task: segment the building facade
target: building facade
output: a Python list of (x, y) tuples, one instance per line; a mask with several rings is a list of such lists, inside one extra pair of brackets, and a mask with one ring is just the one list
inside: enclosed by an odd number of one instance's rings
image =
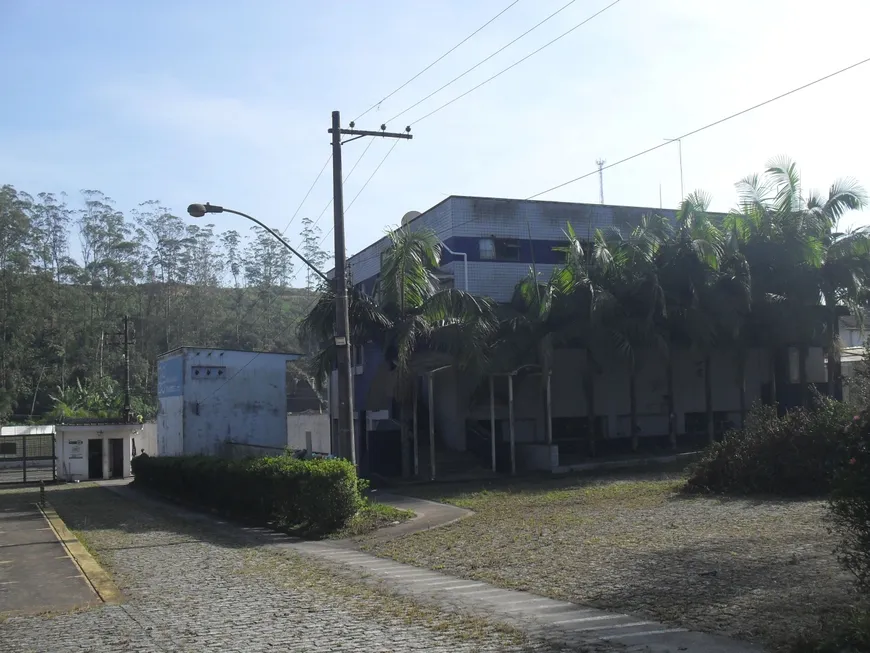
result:
[[(544, 280), (564, 259), (568, 223), (581, 240), (592, 243), (596, 230), (630, 231), (645, 215), (656, 214), (674, 220), (676, 211), (651, 208), (453, 196), (422, 213), (411, 212), (402, 219), (403, 228), (432, 230), (445, 246), (438, 274), (444, 287), (454, 287), (501, 302), (510, 302), (516, 283), (533, 269)], [(546, 468), (585, 446), (587, 410), (584, 388), (586, 357), (582, 350), (559, 350), (555, 354), (551, 380), (549, 421), (545, 409), (545, 387), (539, 374), (519, 374), (513, 379), (510, 393), (506, 377), (493, 378), (494, 406), (479, 381), (450, 368), (420, 380), (420, 397), (426, 409), (434, 412), (438, 445), (459, 452), (473, 447), (472, 432), (479, 428), (489, 432), (494, 417), (496, 439), (503, 444), (508, 438), (509, 394), (513, 394), (514, 438), (518, 458), (544, 460)], [(354, 348), (354, 395), (358, 429), (368, 441), (357, 445), (373, 451), (372, 433), (397, 430), (395, 406), (385, 388), (383, 354), (372, 344)], [(624, 360), (606, 360), (595, 369), (596, 384), (594, 414), (600, 439), (630, 441), (629, 370)], [(678, 434), (705, 437), (704, 357), (687, 350), (673, 353), (675, 423)], [(640, 437), (666, 437), (669, 423), (665, 361), (652, 351), (642, 359), (637, 376), (637, 421)], [(718, 433), (741, 422), (738, 364), (732, 352), (718, 351), (711, 356), (714, 419)], [(348, 259), (353, 283), (369, 294), (373, 293), (390, 240), (385, 236)], [(772, 365), (767, 350), (750, 350), (746, 359), (745, 394), (746, 406), (765, 399), (770, 390)], [(826, 380), (822, 350), (811, 348), (807, 368), (809, 382), (822, 383)], [(797, 372), (792, 355), (781, 373), (787, 384)], [(428, 385), (433, 382), (434, 406), (428, 406)], [(534, 448), (547, 445), (544, 454)], [(334, 401), (330, 413), (337, 418)]]
[(301, 356), (295, 353), (270, 353), (191, 347), (183, 347), (161, 355), (158, 359), (158, 405), (157, 432), (158, 448), (161, 455), (203, 454), (210, 455), (233, 454), (233, 448), (258, 449), (272, 453), (283, 450), (287, 445), (288, 380), (294, 378), (287, 366)]

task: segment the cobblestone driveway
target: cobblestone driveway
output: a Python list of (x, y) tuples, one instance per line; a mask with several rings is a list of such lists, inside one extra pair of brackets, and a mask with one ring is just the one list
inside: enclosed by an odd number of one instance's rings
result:
[(249, 535), (233, 527), (221, 529), (204, 521), (185, 522), (174, 517), (172, 509), (125, 500), (101, 488), (79, 486), (73, 489), (52, 491), (49, 498), (57, 510), (111, 572), (128, 600), (121, 606), (104, 606), (84, 612), (25, 618), (13, 617), (0, 624), (0, 644), (4, 653), (32, 652), (211, 651), (440, 651), (555, 651), (544, 643), (524, 640), (516, 633), (502, 630), (479, 620), (441, 613), (320, 567), (309, 560), (293, 555), (280, 555), (264, 548), (263, 535)]

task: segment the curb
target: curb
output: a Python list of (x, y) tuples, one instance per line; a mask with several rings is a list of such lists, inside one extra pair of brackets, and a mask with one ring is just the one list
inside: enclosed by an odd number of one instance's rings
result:
[(55, 535), (62, 545), (67, 553), (86, 579), (102, 602), (109, 604), (119, 604), (122, 600), (122, 594), (109, 575), (69, 529), (53, 508), (46, 503), (44, 507), (37, 505), (40, 511), (47, 520)]

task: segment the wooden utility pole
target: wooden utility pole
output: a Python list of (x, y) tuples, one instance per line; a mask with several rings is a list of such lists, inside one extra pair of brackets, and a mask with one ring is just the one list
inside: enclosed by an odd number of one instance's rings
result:
[(133, 412), (131, 404), (131, 381), (130, 358), (130, 347), (132, 340), (130, 336), (129, 321), (129, 316), (124, 314), (124, 328), (123, 335), (125, 375), (124, 388), (124, 401), (123, 416), (125, 423), (133, 423)]
[(387, 133), (385, 124), (381, 126), (381, 131), (366, 131), (353, 129), (354, 123), (350, 123), (351, 129), (341, 129), (340, 111), (332, 111), (332, 126), (328, 131), (332, 136), (334, 226), (336, 305), (335, 343), (338, 355), (338, 406), (339, 410), (337, 443), (339, 456), (349, 459), (356, 465), (357, 461), (353, 421), (354, 411), (352, 392), (352, 373), (351, 348), (346, 270), (347, 264), (345, 241), (342, 166), (342, 135), (352, 136), (345, 143), (367, 136), (391, 138), (411, 139), (409, 126), (404, 133)]

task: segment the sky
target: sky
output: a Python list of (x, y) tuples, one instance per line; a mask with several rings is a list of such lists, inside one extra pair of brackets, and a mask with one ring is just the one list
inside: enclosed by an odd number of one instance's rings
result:
[[(244, 211), (283, 231), (329, 156), (330, 112), (340, 110), (345, 126), (510, 4), (510, 0), (254, 0), (244, 3), (221, 0), (0, 0), (0, 182), (31, 193), (67, 192), (73, 202), (81, 189), (101, 189), (125, 211), (154, 198), (183, 216), (188, 203), (207, 201)], [(387, 125), (394, 132), (411, 125), (413, 140), (395, 143), (378, 138), (345, 183), (346, 207), (383, 159), (384, 163), (346, 213), (348, 253), (363, 249), (410, 210), (423, 211), (450, 195), (524, 198), (596, 169), (597, 158), (615, 162), (869, 57), (870, 3), (865, 0), (832, 0), (806, 7), (786, 0), (623, 0), (554, 44), (430, 117), (419, 119), (607, 6), (613, 0), (576, 0), (556, 16), (460, 80)], [(870, 132), (867, 128), (869, 64), (681, 141), (684, 189), (710, 192), (715, 210), (729, 210), (736, 202), (734, 183), (780, 154), (798, 162), (805, 187), (824, 189), (837, 177), (853, 176), (870, 188)], [(568, 2), (564, 0), (520, 0), (481, 32), (357, 122), (357, 128), (374, 129), (486, 57)], [(658, 207), (677, 207), (681, 195), (678, 146), (674, 143), (604, 172), (605, 203)], [(302, 216), (319, 220), (325, 234), (331, 224), (331, 171), (328, 166), (286, 233), (296, 245)], [(559, 201), (598, 202), (598, 177), (593, 176), (539, 197)], [(363, 139), (343, 146), (346, 175), (369, 144)], [(212, 217), (217, 227), (248, 231), (250, 223), (226, 214)], [(867, 224), (869, 213), (848, 216), (845, 225)]]

